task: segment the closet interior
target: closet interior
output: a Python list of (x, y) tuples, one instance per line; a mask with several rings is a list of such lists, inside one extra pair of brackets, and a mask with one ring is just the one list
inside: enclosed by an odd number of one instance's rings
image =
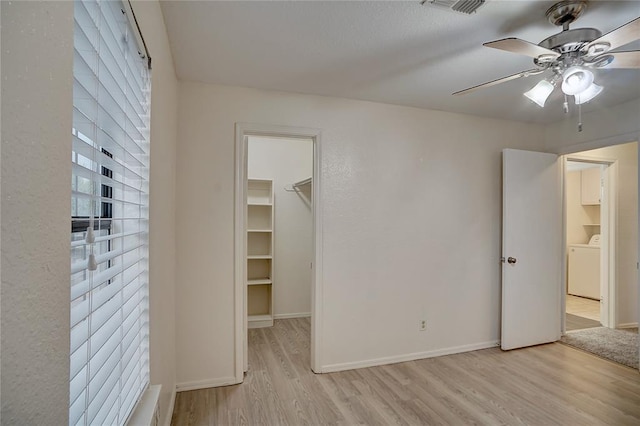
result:
[(311, 269), (313, 234), (312, 203), (313, 142), (307, 139), (277, 138), (250, 136), (248, 141), (246, 216), (245, 228), (246, 244), (246, 294), (247, 328), (271, 327), (277, 319), (309, 317), (311, 308)]

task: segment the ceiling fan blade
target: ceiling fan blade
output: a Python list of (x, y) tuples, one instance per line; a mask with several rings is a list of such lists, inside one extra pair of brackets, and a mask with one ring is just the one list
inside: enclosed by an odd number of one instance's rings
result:
[(560, 54), (554, 51), (517, 38), (506, 38), (500, 40), (484, 43), (484, 46), (502, 50), (527, 56), (534, 58), (538, 58), (541, 56), (547, 56), (550, 58), (556, 58), (560, 56)]
[(584, 50), (588, 51), (590, 47), (599, 44), (606, 43), (610, 45), (609, 50), (612, 50), (616, 48), (640, 39), (640, 18), (631, 21), (624, 25), (604, 35), (588, 44)]
[(604, 68), (617, 68), (640, 68), (640, 49), (635, 51), (615, 52), (605, 54), (606, 57), (610, 55), (614, 57), (614, 61)]
[(544, 69), (533, 69), (524, 71), (505, 77), (498, 79), (485, 83), (469, 88), (454, 93), (451, 95), (461, 95), (470, 93), (483, 88), (489, 87), (520, 78), (539, 74), (545, 71)]

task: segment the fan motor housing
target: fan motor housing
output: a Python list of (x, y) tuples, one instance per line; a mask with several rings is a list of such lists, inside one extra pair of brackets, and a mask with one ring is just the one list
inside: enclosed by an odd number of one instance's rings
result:
[(602, 32), (594, 28), (580, 28), (563, 31), (547, 38), (538, 44), (540, 46), (557, 52), (561, 54), (578, 51), (587, 44), (601, 37)]
[(568, 25), (578, 19), (585, 11), (587, 7), (587, 2), (583, 0), (565, 0), (557, 3), (552, 6), (547, 10), (546, 15), (550, 23), (559, 26), (563, 26)]

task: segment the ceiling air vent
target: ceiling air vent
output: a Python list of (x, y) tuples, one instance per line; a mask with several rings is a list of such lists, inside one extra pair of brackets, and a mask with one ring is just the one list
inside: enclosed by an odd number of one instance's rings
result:
[(454, 11), (466, 14), (470, 14), (476, 12), (478, 8), (484, 4), (486, 0), (426, 0), (422, 1), (423, 5), (427, 4), (442, 8), (450, 9)]

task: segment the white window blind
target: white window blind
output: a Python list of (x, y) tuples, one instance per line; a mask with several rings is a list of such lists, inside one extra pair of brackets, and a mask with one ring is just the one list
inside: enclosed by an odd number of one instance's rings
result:
[(148, 342), (148, 203), (150, 63), (143, 46), (139, 46), (137, 28), (131, 25), (129, 4), (120, 1), (89, 0), (75, 2), (72, 155), (71, 281), (70, 378), (69, 425), (123, 425), (149, 383)]

